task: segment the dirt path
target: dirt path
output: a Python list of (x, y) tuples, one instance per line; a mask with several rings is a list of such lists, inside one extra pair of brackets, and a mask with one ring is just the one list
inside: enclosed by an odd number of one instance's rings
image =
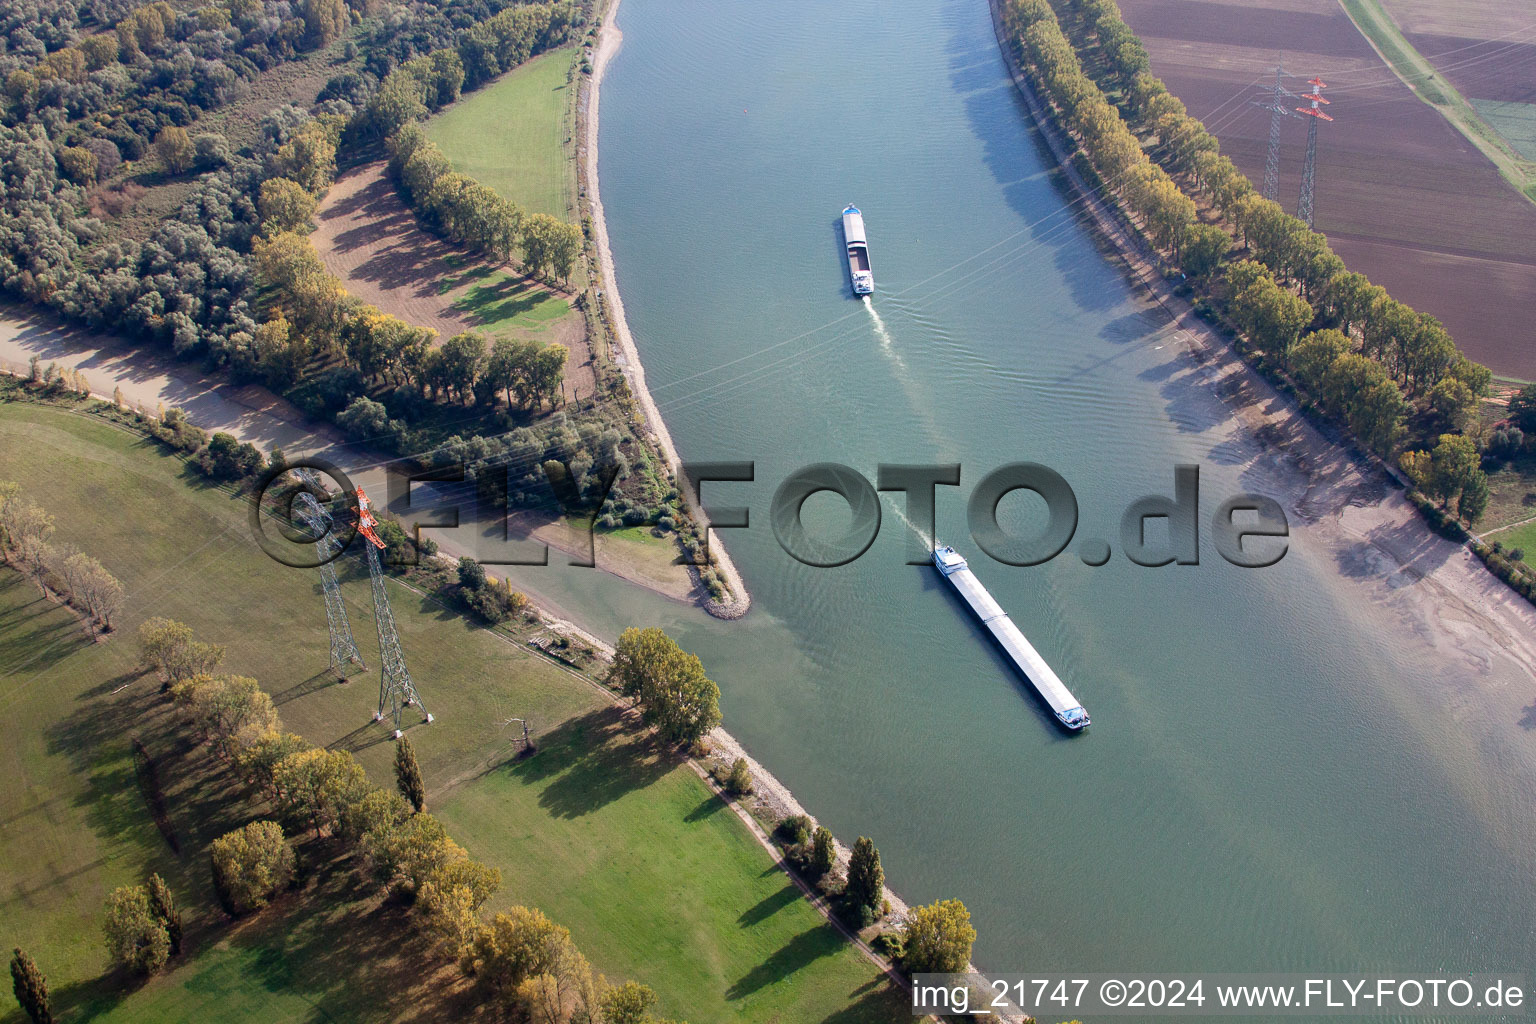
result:
[[(331, 425), (310, 420), (297, 408), (259, 385), (238, 386), (207, 381), (194, 366), (127, 345), (120, 339), (63, 326), (47, 316), (18, 305), (0, 303), (0, 372), (25, 375), (31, 358), (82, 371), (93, 394), (109, 401), (117, 388), (127, 405), (155, 413), (163, 406), (181, 408), (192, 423), (210, 432), (224, 431), (267, 452), (279, 446), (290, 460), (300, 456), (318, 457), (341, 468), (358, 485), (378, 496), (388, 493), (384, 467), (393, 460), (389, 456), (362, 448)], [(692, 604), (697, 598), (692, 581), (680, 566), (661, 578), (625, 554), (623, 545), (599, 543), (595, 554), (598, 568), (666, 597)], [(565, 554), (584, 556), (583, 537), (575, 537), (560, 523), (537, 523), (524, 516), (514, 518), (534, 538)], [(552, 555), (549, 568), (508, 572), (515, 584), (537, 597), (539, 572), (560, 571), (566, 559)], [(476, 555), (472, 542), (456, 544), (446, 532), (436, 534), (445, 555)]]
[[(474, 314), (455, 307), (476, 287), (476, 281), (464, 277), (464, 270), (483, 264), (479, 258), (422, 230), (389, 181), (383, 161), (347, 170), (330, 188), (317, 210), (317, 230), (309, 237), (327, 269), (341, 280), (351, 294), (408, 323), (438, 330), (440, 341), (466, 330), (486, 329)], [(574, 311), (537, 332), (514, 329), (510, 332), (565, 346), (569, 351), (565, 376), (567, 396), (595, 394), (595, 374), (583, 316)], [(520, 278), (508, 291), (524, 288), (514, 297), (521, 301), (536, 295), (569, 295)]]

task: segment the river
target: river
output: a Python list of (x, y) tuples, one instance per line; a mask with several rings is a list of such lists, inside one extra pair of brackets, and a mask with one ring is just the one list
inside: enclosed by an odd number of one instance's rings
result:
[[(1005, 73), (982, 1), (854, 0), (840, 4), (623, 0), (624, 43), (603, 84), (600, 173), (621, 288), (655, 398), (686, 460), (755, 460), (756, 482), (707, 484), (706, 504), (749, 506), (753, 527), (722, 533), (755, 598), (746, 620), (724, 624), (591, 571), (551, 571), (539, 585), (610, 635), (629, 624), (662, 625), (698, 654), (721, 687), (728, 728), (842, 838), (874, 837), (891, 882), (910, 900), (961, 897), (975, 916), (977, 964), (988, 971), (1310, 971), (1522, 969), (1536, 951), (1531, 922), (1536, 781), (1529, 735), (1509, 709), (1529, 700), (1530, 680), (1505, 661), (1430, 644), (1394, 592), (1412, 579), (1385, 575), (1301, 523), (1278, 566), (1242, 570), (1218, 558), (1204, 525), (1222, 498), (1246, 489), (1283, 497), (1298, 482), (1246, 432), (1072, 217)], [(939, 489), (939, 527), (1090, 710), (1095, 724), (1080, 738), (1060, 733), (931, 569), (903, 564), (910, 539), (899, 496), (886, 496), (880, 536), (862, 559), (832, 570), (802, 566), (779, 549), (767, 516), (774, 489), (794, 469), (819, 460), (846, 463), (873, 479), (878, 463), (961, 462), (962, 487)], [(1019, 459), (1051, 465), (1073, 485), (1082, 511), (1077, 542), (1047, 565), (1020, 569), (987, 560), (965, 534), (965, 500), (983, 474)], [(1130, 564), (1119, 550), (1119, 514), (1138, 495), (1171, 492), (1176, 463), (1201, 466), (1202, 564), (1152, 569)], [(871, 312), (849, 295), (836, 216), (848, 201), (864, 208), (878, 289)], [(836, 532), (849, 516), (823, 494), (806, 504), (813, 528)], [(1107, 565), (1092, 569), (1077, 555), (1081, 539), (1103, 537), (1117, 549)], [(999, 512), (1022, 530), (1040, 513), (1018, 493)]]

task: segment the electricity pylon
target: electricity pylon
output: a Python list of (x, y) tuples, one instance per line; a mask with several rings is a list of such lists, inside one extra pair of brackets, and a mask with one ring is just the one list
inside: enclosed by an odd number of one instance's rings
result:
[(1277, 202), (1279, 182), (1279, 157), (1281, 125), (1284, 118), (1298, 116), (1286, 101), (1299, 97), (1283, 85), (1283, 78), (1291, 77), (1278, 65), (1275, 69), (1275, 81), (1270, 90), (1271, 96), (1265, 101), (1254, 100), (1249, 102), (1271, 113), (1268, 146), (1266, 160), (1263, 193), (1264, 198)]
[(1310, 106), (1296, 108), (1298, 112), (1309, 117), (1307, 144), (1297, 216), (1306, 224), (1309, 229), (1313, 227), (1314, 219), (1315, 176), (1318, 123), (1322, 121), (1334, 121), (1332, 117), (1319, 107), (1331, 103), (1320, 94), (1327, 84), (1317, 77), (1307, 83), (1313, 87), (1313, 91), (1299, 97), (1310, 101)]
[(356, 646), (342, 599), (333, 563), (339, 544), (332, 529), (332, 519), (309, 492), (303, 491), (297, 495), (295, 507), (298, 515), (316, 536), (315, 544), (322, 581), (330, 645), (330, 666), (341, 680), (345, 678), (345, 668), (349, 664), (365, 667)]
[(381, 661), (381, 677), (379, 706), (373, 721), (382, 721), (387, 707), (392, 717), (396, 739), (402, 735), (401, 720), (404, 707), (415, 706), (421, 710), (427, 723), (435, 721), (421, 700), (406, 665), (387, 595), (384, 576), (377, 552), (386, 547), (376, 532), (377, 522), (365, 493), (360, 487), (356, 493), (358, 513), (358, 531), (367, 542), (365, 547), (371, 582)]

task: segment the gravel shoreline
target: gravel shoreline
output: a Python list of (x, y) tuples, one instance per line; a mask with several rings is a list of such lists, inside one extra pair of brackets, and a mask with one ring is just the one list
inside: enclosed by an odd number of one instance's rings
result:
[[(615, 0), (600, 13), (597, 45), (592, 57), (592, 71), (585, 101), (578, 110), (581, 121), (581, 178), (587, 197), (599, 266), (598, 281), (602, 302), (608, 309), (618, 350), (615, 357), (644, 416), (647, 425), (682, 490), (681, 460), (665, 423), (648, 390), (643, 365), (627, 321), (617, 285), (615, 267), (600, 194), (598, 170), (598, 143), (600, 88), (607, 65), (622, 44), (622, 33), (614, 23), (620, 0)], [(702, 606), (716, 618), (737, 619), (747, 614), (751, 598), (739, 573), (718, 536), (709, 544), (716, 561), (716, 569), (728, 585), (732, 595), (727, 601), (705, 600)], [(683, 497), (696, 521), (703, 522), (704, 518), (689, 496)]]

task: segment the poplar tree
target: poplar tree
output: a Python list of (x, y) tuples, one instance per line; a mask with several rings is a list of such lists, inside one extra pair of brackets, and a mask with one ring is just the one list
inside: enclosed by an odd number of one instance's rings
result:
[(23, 1010), (34, 1024), (53, 1024), (54, 1018), (52, 1013), (46, 980), (30, 957), (18, 947), (14, 949), (10, 967), (13, 980), (13, 989), (17, 1000)]
[(426, 797), (422, 775), (412, 746), (408, 738), (402, 736), (397, 743), (395, 758), (395, 772), (398, 787), (401, 793), (411, 804), (417, 813), (424, 810)]
[(883, 898), (883, 871), (877, 849), (869, 838), (860, 836), (852, 850), (845, 893), (849, 905), (861, 921), (873, 920)]
[(162, 877), (156, 873), (151, 875), (148, 884), (151, 910), (164, 927), (170, 944), (170, 954), (174, 956), (180, 953), (182, 936), (182, 916), (176, 905), (174, 896), (169, 887)]
[(819, 826), (813, 833), (810, 869), (818, 878), (826, 875), (832, 870), (836, 862), (835, 846), (832, 833), (824, 827)]

